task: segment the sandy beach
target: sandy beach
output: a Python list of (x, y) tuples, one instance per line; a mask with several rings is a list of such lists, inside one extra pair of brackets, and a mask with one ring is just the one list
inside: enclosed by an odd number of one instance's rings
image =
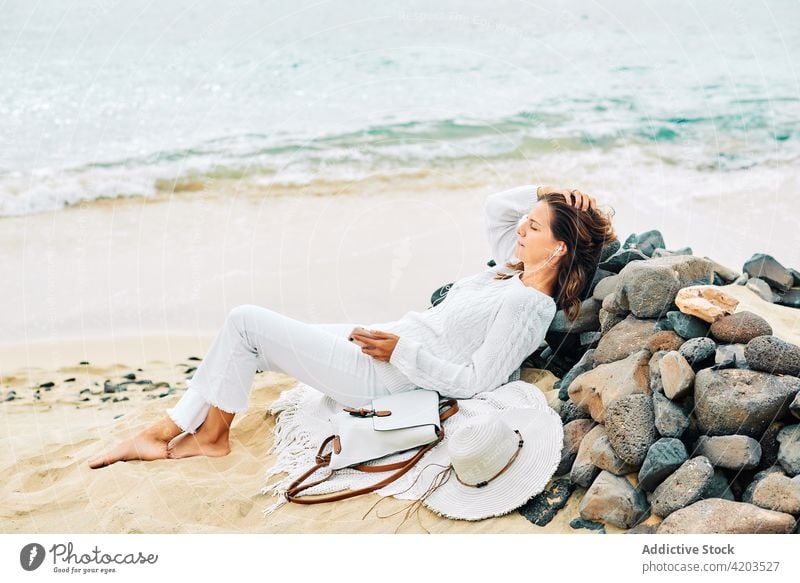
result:
[[(197, 363), (187, 357), (198, 354), (196, 340), (176, 337), (168, 339), (173, 361), (140, 358), (142, 344), (167, 350), (162, 338), (121, 338), (113, 344), (87, 343), (83, 348), (67, 343), (37, 349), (58, 352), (65, 361), (52, 368), (33, 367), (0, 377), (4, 393), (14, 389), (20, 398), (2, 403), (4, 455), (1, 470), (9, 477), (2, 485), (4, 504), (0, 516), (0, 530), (11, 533), (392, 533), (401, 523), (401, 516), (379, 518), (405, 508), (408, 502), (387, 498), (362, 521), (377, 495), (317, 506), (285, 505), (266, 518), (261, 511), (274, 501), (273, 496), (260, 494), (266, 469), (274, 462), (274, 455), (268, 455), (275, 419), (266, 412), (270, 404), (297, 381), (279, 373), (265, 372), (257, 374), (247, 414), (235, 417), (231, 434), (232, 453), (222, 458), (198, 458), (120, 463), (98, 470), (89, 470), (86, 460), (162, 416), (165, 408), (174, 404), (185, 389), (185, 371)], [(577, 508), (582, 490), (578, 487), (563, 510), (545, 527), (534, 526), (518, 513), (474, 523), (444, 519), (423, 508), (420, 513), (421, 524), (432, 533), (592, 533), (569, 528), (569, 521), (579, 516)], [(104, 381), (121, 382), (127, 373), (158, 383), (169, 383), (176, 392), (159, 398), (166, 388), (129, 384), (127, 390), (102, 402)], [(424, 533), (421, 525), (414, 518), (403, 525), (398, 532)], [(91, 354), (90, 365), (77, 365), (77, 358)], [(38, 389), (40, 398), (33, 398), (38, 386), (50, 382), (55, 386)]]
[[(211, 343), (215, 330), (197, 322), (222, 320), (229, 309), (240, 303), (261, 303), (310, 322), (367, 321), (394, 318), (410, 309), (424, 309), (434, 288), (479, 269), (487, 252), (481, 225), (482, 196), (452, 193), (449, 201), (426, 202), (425, 195), (304, 197), (301, 203), (281, 197), (261, 201), (216, 199), (212, 193), (200, 203), (167, 197), (163, 200), (103, 201), (54, 214), (5, 219), (4, 239), (25, 242), (26, 256), (47, 258), (48, 277), (37, 271), (42, 288), (25, 288), (28, 305), (46, 305), (49, 297), (52, 312), (25, 311), (5, 314), (11, 328), (49, 330), (54, 337), (0, 345), (0, 374), (5, 482), (0, 528), (3, 532), (139, 533), (258, 532), (394, 532), (401, 518), (361, 517), (378, 498), (374, 495), (322, 506), (285, 505), (267, 518), (260, 512), (275, 500), (259, 492), (274, 456), (268, 455), (275, 419), (266, 413), (271, 403), (297, 380), (269, 370), (256, 375), (248, 412), (235, 418), (231, 436), (232, 451), (227, 457), (118, 463), (100, 470), (89, 470), (86, 460), (157, 419), (180, 398), (192, 369)], [(423, 508), (422, 524), (432, 532), (571, 532), (568, 522), (577, 516), (577, 491), (566, 507), (546, 528), (535, 526), (517, 513), (476, 523), (443, 519)], [(125, 302), (133, 298), (154, 310), (137, 316), (164, 318), (161, 331), (151, 322), (135, 335), (125, 326), (134, 315)], [(376, 510), (382, 516), (403, 508), (407, 502), (387, 498)], [(104, 394), (104, 382), (129, 382), (124, 392)], [(141, 300), (161, 287), (176, 291), (152, 302)], [(416, 521), (408, 521), (400, 532), (425, 532)], [(22, 233), (42, 230), (44, 237), (27, 237)], [(102, 335), (103, 325), (122, 331)], [(225, 281), (221, 290), (214, 289), (214, 279)]]
[[(218, 198), (212, 193), (190, 202), (177, 196), (155, 200), (103, 201), (54, 213), (2, 219), (2, 253), (21, 277), (6, 283), (0, 368), (3, 485), (0, 529), (6, 533), (339, 532), (394, 532), (401, 518), (361, 517), (378, 497), (372, 496), (321, 506), (286, 505), (266, 518), (260, 512), (274, 500), (259, 493), (272, 458), (268, 453), (275, 421), (266, 410), (296, 380), (269, 370), (256, 375), (248, 412), (234, 419), (231, 452), (227, 457), (118, 463), (92, 472), (86, 460), (163, 415), (180, 397), (197, 359), (202, 358), (226, 312), (239, 303), (258, 303), (311, 322), (366, 322), (397, 317), (409, 309), (425, 309), (431, 292), (440, 285), (482, 268), (488, 252), (482, 229), (481, 207), (487, 187), (439, 193), (434, 201), (426, 191), (331, 196)], [(545, 527), (536, 526), (517, 513), (476, 523), (442, 519), (423, 508), (420, 520), (430, 532), (591, 533), (569, 527), (585, 489), (577, 488), (566, 507)], [(725, 286), (741, 302), (737, 310), (750, 309), (768, 320), (779, 338), (800, 344), (800, 311), (766, 303), (744, 287)], [(377, 510), (384, 516), (408, 503), (388, 498)], [(104, 382), (121, 383), (132, 373), (124, 392), (104, 394)], [(538, 374), (537, 388), (548, 391), (556, 377)], [(416, 521), (408, 521), (400, 532), (424, 532)], [(617, 229), (623, 238), (628, 231), (623, 212)], [(658, 225), (647, 221), (637, 231)]]

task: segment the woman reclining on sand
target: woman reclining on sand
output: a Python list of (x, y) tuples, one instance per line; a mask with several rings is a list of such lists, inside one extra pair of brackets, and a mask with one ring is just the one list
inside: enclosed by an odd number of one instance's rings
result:
[(591, 282), (604, 246), (616, 238), (609, 215), (599, 212), (594, 198), (579, 191), (527, 185), (488, 196), (485, 205), (485, 219), (492, 256), (504, 264), (454, 282), (445, 300), (422, 312), (408, 312), (398, 321), (359, 326), (351, 323), (310, 325), (257, 305), (241, 305), (232, 309), (179, 402), (160, 420), (88, 463), (94, 469), (120, 461), (226, 455), (229, 451), (229, 428), (236, 413), (245, 412), (255, 372), (267, 370), (281, 372), (317, 389), (346, 406), (360, 407), (380, 396), (422, 387), (446, 397), (466, 398), (502, 385), (541, 344), (559, 305), (571, 321), (578, 317), (582, 296)]

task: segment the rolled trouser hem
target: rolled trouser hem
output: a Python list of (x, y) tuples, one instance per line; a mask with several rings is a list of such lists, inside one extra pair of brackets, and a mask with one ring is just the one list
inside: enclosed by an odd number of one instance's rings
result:
[(182, 431), (190, 433), (195, 433), (197, 429), (203, 422), (207, 416), (210, 405), (200, 393), (190, 388), (189, 388), (174, 407), (166, 409), (166, 413), (172, 420)]
[(206, 395), (201, 395), (203, 399), (205, 399), (207, 404), (216, 408), (226, 413), (231, 414), (238, 414), (243, 413), (247, 411), (247, 406), (243, 407), (224, 406), (220, 404), (214, 399), (209, 399)]

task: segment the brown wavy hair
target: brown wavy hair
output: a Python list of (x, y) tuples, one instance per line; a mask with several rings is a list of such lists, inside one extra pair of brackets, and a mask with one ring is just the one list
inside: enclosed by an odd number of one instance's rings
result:
[[(583, 298), (592, 282), (604, 247), (617, 238), (611, 220), (614, 213), (613, 208), (606, 212), (593, 209), (583, 211), (566, 202), (562, 194), (555, 193), (537, 194), (537, 202), (544, 200), (549, 206), (551, 213), (550, 227), (555, 239), (566, 242), (567, 250), (559, 262), (554, 299), (558, 309), (563, 309), (570, 322), (577, 319)], [(494, 279), (509, 279), (524, 270), (524, 262), (515, 263), (508, 261), (505, 266), (515, 271), (510, 274), (498, 273)]]

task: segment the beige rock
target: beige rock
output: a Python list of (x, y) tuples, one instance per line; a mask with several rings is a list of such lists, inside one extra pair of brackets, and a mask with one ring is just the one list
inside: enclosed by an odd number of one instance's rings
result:
[(524, 367), (521, 369), (520, 380), (533, 384), (546, 394), (550, 390), (554, 389), (554, 385), (559, 379), (550, 370)]
[(676, 294), (675, 304), (682, 313), (694, 316), (707, 322), (712, 323), (726, 315), (732, 314), (739, 303), (737, 299), (723, 291), (720, 287), (711, 285), (696, 285), (683, 288)]
[(564, 435), (562, 448), (561, 461), (556, 471), (555, 475), (562, 475), (570, 471), (574, 463), (582, 440), (587, 434), (596, 424), (592, 419), (576, 419), (564, 425), (563, 430)]
[(691, 392), (695, 377), (695, 373), (684, 357), (678, 351), (670, 351), (663, 356), (658, 363), (662, 385), (666, 396), (671, 399), (679, 399)]
[(547, 391), (544, 393), (548, 404), (555, 412), (560, 413), (564, 402), (559, 399), (559, 395), (560, 391), (557, 389)]
[(579, 512), (582, 518), (609, 523), (621, 528), (630, 528), (648, 517), (650, 513), (646, 497), (642, 491), (634, 488), (626, 478), (614, 475), (607, 471), (602, 471), (595, 479), (584, 495), (579, 506)]
[(698, 501), (686, 507), (673, 512), (661, 522), (656, 534), (790, 534), (795, 526), (795, 518), (790, 514), (760, 508), (752, 504), (732, 501), (720, 498), (711, 498)]
[(570, 478), (572, 482), (581, 486), (588, 488), (596, 476), (600, 471), (591, 461), (590, 453), (595, 440), (603, 436), (607, 435), (605, 427), (601, 424), (597, 424), (589, 432), (585, 434), (580, 443), (576, 457), (571, 469)]
[(658, 331), (655, 329), (656, 319), (640, 319), (630, 314), (604, 333), (597, 346), (593, 355), (595, 364), (605, 364), (621, 360), (638, 351), (647, 347), (650, 337)]
[(800, 483), (788, 477), (778, 473), (772, 473), (759, 481), (752, 493), (752, 503), (762, 508), (793, 514), (800, 514)]
[(748, 469), (756, 467), (761, 459), (762, 449), (760, 443), (751, 437), (743, 435), (706, 436), (701, 434), (695, 445), (695, 452), (708, 458), (714, 466), (730, 469)]
[(632, 354), (625, 359), (597, 366), (593, 369), (579, 375), (573, 380), (568, 389), (568, 394), (570, 398), (579, 408), (590, 413), (593, 419), (601, 424), (605, 421), (605, 409), (617, 399), (631, 394), (638, 393), (650, 394), (649, 379), (649, 361), (651, 356), (648, 350), (644, 349)]
[(717, 262), (705, 255), (704, 258), (712, 262), (712, 267), (713, 271), (717, 273), (722, 279), (728, 282), (734, 281), (740, 274), (740, 273), (731, 268)]
[(594, 465), (613, 474), (618, 476), (627, 474), (638, 470), (637, 466), (627, 463), (619, 457), (612, 447), (607, 435), (604, 435), (595, 440), (590, 450), (590, 459)]

